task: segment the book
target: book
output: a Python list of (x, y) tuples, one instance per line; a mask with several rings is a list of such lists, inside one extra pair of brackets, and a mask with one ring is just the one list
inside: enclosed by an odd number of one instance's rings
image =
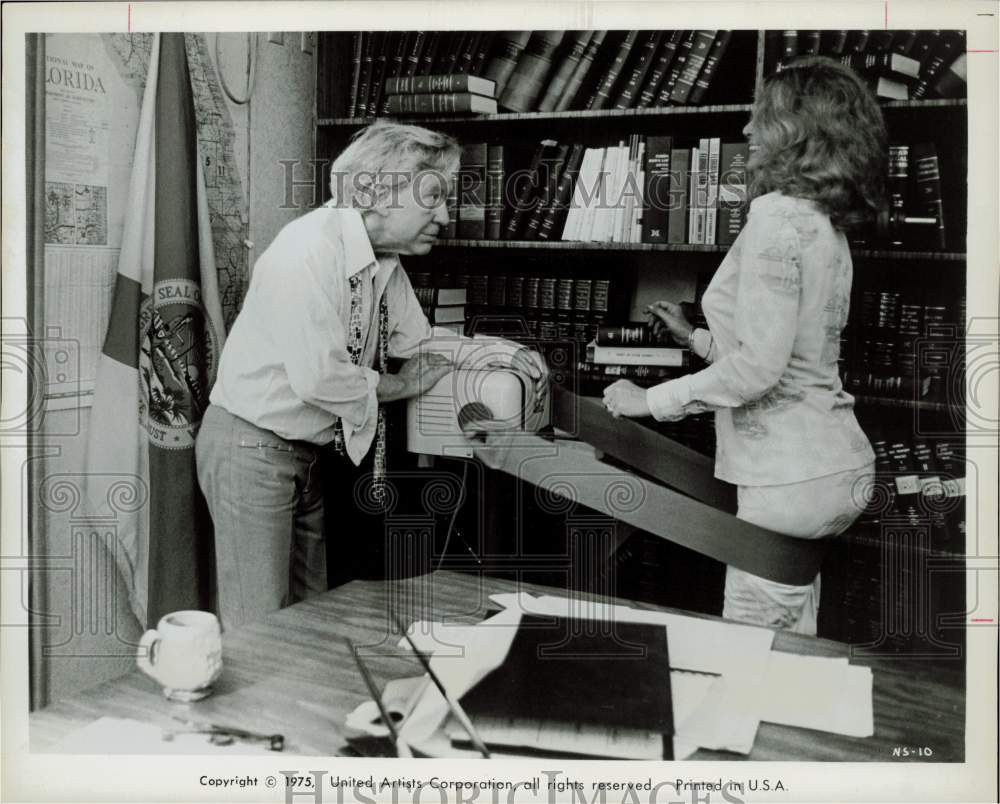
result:
[(788, 30), (782, 30), (781, 35), (782, 48), (780, 60), (781, 64), (787, 64), (797, 56), (799, 52), (798, 47), (798, 30), (786, 29)]
[[(595, 241), (595, 229), (599, 208), (606, 203), (607, 179), (609, 156), (609, 148), (595, 149), (593, 160), (584, 185), (585, 189), (590, 191), (590, 202), (586, 204), (581, 216), (579, 225), (580, 231), (576, 238), (585, 241)], [(578, 187), (584, 180), (578, 181)]]
[(671, 91), (670, 102), (678, 104), (685, 104), (704, 65), (709, 51), (713, 44), (717, 30), (701, 30), (696, 32), (690, 51), (687, 56), (684, 68), (678, 77)]
[(867, 52), (882, 53), (889, 50), (892, 44), (894, 37), (894, 32), (889, 30), (871, 30), (867, 44)]
[(576, 241), (584, 239), (583, 223), (588, 207), (593, 201), (592, 189), (596, 181), (596, 166), (600, 164), (602, 149), (587, 148), (584, 152), (561, 238), (564, 241)]
[(358, 101), (363, 52), (366, 34), (361, 32), (352, 33), (352, 78), (347, 110), (349, 118), (358, 116)]
[(421, 31), (414, 31), (408, 42), (408, 51), (406, 55), (402, 70), (400, 74), (403, 77), (412, 77), (416, 75), (421, 65), (422, 55), (427, 37), (427, 32)]
[(592, 110), (604, 109), (611, 102), (611, 94), (623, 71), (632, 49), (638, 39), (639, 31), (628, 31), (624, 39), (620, 44), (610, 65), (607, 69), (598, 85), (587, 102), (586, 108)]
[(685, 34), (683, 30), (674, 30), (662, 40), (655, 59), (641, 89), (637, 107), (642, 108), (648, 108), (656, 99), (661, 86), (676, 55), (678, 47)]
[(483, 77), (489, 78), (495, 82), (497, 95), (501, 96), (509, 79), (517, 66), (521, 54), (531, 37), (531, 31), (508, 31), (499, 33), (494, 39), (493, 54), (483, 73)]
[(598, 326), (595, 340), (596, 346), (650, 346), (660, 342), (654, 338), (652, 327), (646, 322), (638, 321), (625, 324), (613, 325), (604, 324)]
[(890, 71), (896, 75), (889, 78), (897, 76), (907, 79), (915, 79), (919, 77), (920, 71), (920, 64), (917, 60), (895, 52), (884, 52), (880, 53), (850, 53), (841, 57), (841, 62), (862, 74), (884, 75), (884, 71)]
[(573, 104), (585, 79), (593, 66), (596, 55), (603, 45), (607, 31), (599, 30), (594, 32), (567, 83), (562, 95), (554, 107), (554, 111), (564, 111), (569, 109)]
[(821, 36), (821, 52), (832, 56), (841, 55), (845, 50), (849, 36), (849, 30), (833, 30), (824, 32)]
[(356, 103), (352, 117), (365, 117), (367, 110), (374, 59), (376, 41), (382, 42), (384, 35), (380, 32), (364, 32), (363, 37), (363, 46)]
[(397, 94), (386, 96), (386, 110), (388, 114), (431, 114), (454, 113), (472, 113), (493, 114), (497, 112), (497, 103), (494, 99), (467, 92), (451, 92), (451, 93), (419, 94)]
[(644, 204), (640, 240), (644, 243), (666, 243), (671, 203), (671, 155), (673, 140), (671, 136), (651, 135), (646, 138), (644, 177)]
[[(615, 730), (616, 740), (635, 744), (638, 754), (625, 752), (629, 756), (672, 759), (673, 711), (670, 687), (670, 667), (667, 630), (661, 625), (615, 622), (613, 630), (562, 617), (549, 618), (523, 614), (509, 649), (501, 665), (488, 673), (461, 698), (461, 704), (476, 726), (483, 725), (494, 745), (514, 743), (537, 742), (537, 728), (522, 728), (526, 719), (577, 735), (559, 746), (561, 751), (572, 751), (594, 742), (593, 730)], [(591, 735), (581, 743), (581, 734)], [(505, 722), (515, 727), (503, 729)]]
[(720, 155), (720, 174), (718, 204), (718, 222), (717, 243), (721, 245), (732, 245), (745, 223), (748, 209), (746, 168), (749, 155), (749, 144), (743, 143), (722, 143)]
[[(905, 211), (910, 180), (909, 167), (909, 145), (889, 145), (888, 176), (889, 205), (891, 213), (903, 215)], [(903, 227), (890, 227), (889, 237), (892, 245), (903, 246)]]
[(704, 243), (711, 245), (716, 244), (717, 222), (718, 212), (717, 208), (718, 202), (720, 158), (720, 138), (712, 136), (709, 140), (709, 147), (706, 165), (707, 171), (705, 182), (704, 213)]
[(910, 55), (921, 31), (915, 30), (899, 30), (894, 33), (891, 45), (891, 50), (902, 55)]
[(591, 342), (586, 345), (586, 358), (588, 362), (600, 364), (642, 365), (655, 366), (678, 367), (687, 365), (689, 361), (689, 353), (688, 349), (659, 346), (629, 346), (599, 345), (595, 342)]
[(732, 37), (732, 31), (726, 30), (720, 30), (717, 34), (707, 56), (704, 64), (688, 99), (688, 105), (697, 105), (702, 102), (720, 65), (722, 59)]
[(859, 30), (854, 32), (853, 33), (853, 40), (851, 44), (851, 49), (857, 52), (861, 53), (866, 51), (870, 37), (871, 32), (868, 30)]
[(661, 31), (645, 31), (638, 44), (639, 54), (614, 104), (616, 109), (628, 109), (637, 105), (643, 84), (658, 52), (659, 45), (665, 32)]
[(503, 228), (504, 240), (515, 240), (519, 238), (523, 226), (539, 203), (539, 192), (545, 181), (558, 148), (558, 143), (554, 140), (542, 140), (534, 152), (529, 168), (512, 181), (510, 189), (516, 198), (509, 219)]
[(943, 197), (941, 187), (941, 178), (939, 162), (936, 145), (926, 142), (913, 145), (910, 152), (912, 161), (920, 213), (937, 218), (936, 234), (936, 246), (942, 250), (948, 248), (943, 210)]
[(388, 75), (391, 64), (389, 53), (393, 46), (395, 38), (403, 36), (401, 34), (387, 33), (380, 48), (375, 53), (366, 112), (367, 116), (373, 117), (382, 111), (383, 101), (383, 87), (386, 75)]
[(661, 83), (657, 97), (654, 103), (659, 106), (665, 106), (670, 104), (671, 97), (674, 86), (685, 68), (688, 57), (692, 50), (698, 31), (687, 31), (677, 47), (676, 53), (668, 73)]
[(463, 42), (463, 45), (456, 59), (454, 68), (456, 73), (467, 74), (471, 72), (472, 63), (475, 59), (484, 36), (484, 32), (469, 32)]
[(692, 150), (687, 148), (675, 148), (671, 150), (670, 164), (671, 186), (671, 199), (667, 233), (667, 243), (674, 244), (683, 244), (687, 242), (687, 235), (689, 192)]
[(689, 209), (689, 244), (705, 244), (706, 203), (709, 177), (708, 173), (710, 138), (700, 138), (698, 147), (692, 150), (692, 164), (691, 197)]
[(433, 31), (428, 33), (425, 45), (421, 55), (421, 62), (417, 74), (422, 76), (431, 75), (433, 72), (434, 65), (445, 35), (442, 31)]
[(447, 306), (437, 305), (424, 310), (426, 316), (432, 325), (464, 322), (466, 318), (466, 310), (465, 305), (449, 305)]
[(912, 89), (911, 95), (912, 99), (921, 99), (928, 96), (932, 87), (937, 79), (954, 60), (964, 48), (964, 32), (958, 31), (943, 31), (928, 56), (926, 61), (921, 64), (919, 79)]
[(486, 235), (486, 189), (487, 143), (468, 143), (462, 146), (459, 188), (457, 236), (461, 239), (484, 239)]
[(560, 223), (567, 213), (569, 201), (574, 189), (585, 149), (582, 144), (577, 143), (573, 145), (566, 160), (565, 166), (561, 173), (552, 201), (539, 226), (538, 239), (545, 240), (553, 240), (557, 238), (561, 229)]
[(455, 239), (457, 235), (458, 209), (458, 182), (457, 177), (449, 182), (448, 193), (446, 200), (446, 208), (448, 212), (449, 219), (448, 223), (444, 229), (440, 234), (441, 239)]
[(422, 94), (461, 93), (466, 92), (490, 98), (494, 98), (495, 84), (492, 80), (466, 74), (453, 73), (449, 75), (425, 75), (409, 77), (396, 77), (387, 79), (385, 83), (385, 91), (387, 95), (408, 94)]
[(568, 38), (568, 45), (544, 92), (537, 105), (537, 111), (544, 112), (554, 111), (561, 98), (567, 90), (569, 83), (587, 48), (593, 36), (593, 32), (589, 31), (574, 32)]
[(414, 285), (413, 290), (421, 306), (446, 306), (465, 305), (468, 301), (468, 287), (441, 287), (419, 286)]
[(933, 90), (937, 97), (944, 98), (964, 98), (967, 94), (967, 54), (962, 51), (945, 71), (939, 75), (933, 86)]
[(458, 72), (457, 67), (461, 54), (464, 49), (469, 37), (473, 35), (471, 32), (459, 31), (452, 34), (448, 39), (446, 47), (443, 47), (440, 55), (434, 69), (434, 73), (445, 74), (451, 74)]
[(500, 99), (501, 105), (509, 110), (523, 112), (533, 110), (545, 87), (545, 80), (552, 67), (552, 55), (563, 38), (564, 31), (536, 31), (531, 36), (519, 58), (517, 65), (506, 84)]
[(528, 218), (522, 237), (526, 240), (537, 240), (542, 222), (552, 206), (569, 150), (569, 144), (558, 145), (549, 165), (543, 186), (540, 190), (538, 203)]
[(802, 55), (814, 55), (819, 54), (821, 45), (821, 30), (805, 30), (800, 33), (799, 40), (799, 50)]
[(501, 227), (504, 204), (504, 189), (505, 161), (504, 146), (489, 144), (487, 148), (487, 157), (486, 178), (487, 182), (486, 193), (487, 203), (485, 213), (485, 238), (492, 240), (501, 240)]
[(476, 76), (480, 76), (485, 68), (488, 60), (495, 36), (495, 32), (487, 31), (482, 33), (477, 42), (476, 48), (469, 69), (469, 73)]

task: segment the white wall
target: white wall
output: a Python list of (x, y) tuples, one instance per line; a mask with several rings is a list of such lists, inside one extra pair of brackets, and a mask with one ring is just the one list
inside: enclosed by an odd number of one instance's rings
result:
[[(33, 592), (43, 629), (35, 632), (39, 639), (34, 676), (42, 702), (56, 700), (133, 668), (134, 647), (141, 631), (125, 600), (124, 588), (107, 554), (101, 548), (98, 527), (82, 527), (72, 490), (80, 485), (90, 408), (73, 406), (66, 410), (47, 410), (42, 427), (45, 457), (39, 459), (35, 499), (41, 535), (35, 554), (50, 560), (50, 569), (37, 575)], [(267, 43), (264, 33), (258, 35), (256, 87), (249, 106), (227, 105), (234, 127), (233, 158), (249, 196), (240, 210), (248, 223), (247, 238), (254, 243), (254, 252), (260, 253), (283, 225), (305, 210), (285, 207), (280, 159), (310, 160), (313, 154), (314, 56), (300, 52), (298, 33), (286, 33), (284, 46)], [(247, 51), (246, 35), (224, 33), (220, 46), (222, 72), (235, 95), (243, 95), (246, 88)], [(104, 45), (98, 36), (64, 35), (73, 50), (98, 60), (107, 58)], [(215, 34), (207, 34), (208, 52), (214, 54)], [(125, 89), (119, 85), (112, 90), (123, 102)], [(60, 326), (59, 320), (46, 320), (44, 326)], [(47, 294), (58, 293), (59, 287), (48, 287)], [(122, 182), (112, 170), (111, 182)], [(87, 315), (102, 315), (97, 309)]]

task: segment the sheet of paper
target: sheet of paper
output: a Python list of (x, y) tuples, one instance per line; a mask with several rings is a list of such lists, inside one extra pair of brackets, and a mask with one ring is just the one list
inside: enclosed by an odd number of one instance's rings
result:
[[(177, 732), (170, 726), (162, 727), (129, 719), (103, 717), (69, 734), (50, 750), (55, 753), (88, 754), (102, 754), (229, 755), (255, 755), (272, 753), (265, 745), (237, 740), (228, 745), (217, 745), (209, 741), (209, 735), (177, 733), (185, 728), (181, 723), (176, 724)], [(164, 739), (164, 735), (173, 735), (168, 739)]]
[(773, 723), (812, 729), (857, 737), (871, 737), (874, 733), (872, 695), (872, 674), (869, 668), (848, 665), (847, 658), (812, 657), (773, 651), (770, 655), (765, 685), (762, 689), (762, 720)]

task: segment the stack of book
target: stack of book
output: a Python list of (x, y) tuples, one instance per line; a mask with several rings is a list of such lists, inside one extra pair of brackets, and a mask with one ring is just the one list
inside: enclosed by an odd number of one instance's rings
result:
[(414, 291), (429, 322), (435, 326), (441, 326), (459, 333), (464, 333), (466, 318), (467, 288), (427, 287), (415, 287)]
[(911, 100), (929, 98), (965, 98), (967, 93), (966, 79), (965, 31), (956, 30), (858, 30), (803, 31), (786, 30), (768, 34), (781, 42), (774, 42), (771, 50), (779, 53), (774, 69), (779, 70), (799, 56), (820, 54), (841, 60), (863, 77), (878, 97), (888, 100)]
[[(678, 31), (600, 31), (412, 32), (358, 32), (353, 37), (352, 78), (348, 117), (368, 117), (387, 111), (394, 114), (486, 110), (483, 100), (468, 99), (420, 103), (420, 109), (408, 109), (402, 101), (393, 101), (394, 109), (386, 109), (386, 79), (457, 75), (481, 76), (494, 82), (494, 92), (485, 97), (496, 99), (503, 110), (518, 112), (646, 108), (654, 106), (702, 104), (729, 44), (733, 32), (722, 30)], [(465, 92), (469, 90), (449, 89), (440, 93)], [(451, 107), (478, 106), (467, 110)]]
[(596, 392), (617, 379), (628, 379), (646, 388), (685, 373), (690, 363), (689, 350), (673, 346), (654, 337), (651, 327), (643, 322), (631, 322), (623, 325), (599, 325), (593, 340), (587, 344), (584, 359), (578, 363), (578, 380), (582, 393)]
[[(497, 157), (488, 157), (488, 180), (496, 183), (497, 190), (486, 190), (486, 196), (497, 200), (493, 206), (493, 225), (485, 228), (487, 239), (526, 240), (555, 240), (585, 242), (732, 245), (745, 223), (747, 206), (745, 172), (750, 149), (748, 143), (723, 143), (717, 136), (698, 139), (696, 147), (681, 147), (672, 137), (631, 135), (614, 146), (592, 148), (545, 139), (537, 146), (527, 171), (514, 172), (518, 184), (505, 187), (503, 146), (497, 146)], [(499, 206), (503, 197), (513, 200), (508, 211)]]
[(384, 88), (385, 101), (384, 110), (388, 115), (471, 113), (497, 113), (497, 103), (494, 97), (496, 85), (492, 80), (467, 74), (392, 77), (386, 80)]

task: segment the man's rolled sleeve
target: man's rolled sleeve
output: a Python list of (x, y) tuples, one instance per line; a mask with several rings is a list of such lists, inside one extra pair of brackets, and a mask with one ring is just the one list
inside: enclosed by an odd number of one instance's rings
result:
[(380, 374), (372, 369), (363, 367), (364, 377), (368, 389), (368, 393), (362, 417), (349, 418), (345, 416), (341, 417), (342, 426), (346, 451), (357, 466), (368, 452), (375, 433), (378, 416), (377, 386), (379, 382)]

